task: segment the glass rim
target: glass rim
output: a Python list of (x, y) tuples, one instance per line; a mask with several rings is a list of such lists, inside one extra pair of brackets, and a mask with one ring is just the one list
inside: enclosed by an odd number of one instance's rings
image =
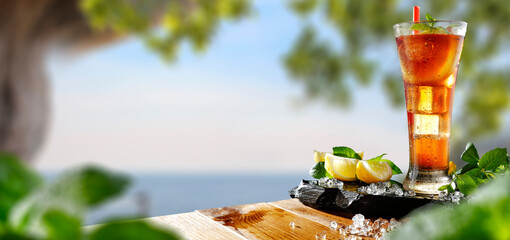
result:
[(450, 23), (458, 23), (461, 25), (467, 26), (468, 23), (464, 21), (458, 20), (432, 20), (434, 21), (429, 20), (425, 20), (423, 21), (413, 21), (403, 22), (397, 23), (393, 25), (393, 28), (397, 28), (396, 27), (409, 24), (409, 25), (413, 24), (428, 23), (442, 22), (445, 23), (449, 22)]

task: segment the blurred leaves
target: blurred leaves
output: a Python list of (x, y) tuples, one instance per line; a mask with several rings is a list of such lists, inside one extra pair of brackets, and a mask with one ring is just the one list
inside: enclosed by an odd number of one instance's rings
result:
[[(366, 1), (346, 0), (290, 0), (289, 7), (305, 21), (301, 34), (286, 56), (284, 63), (288, 73), (304, 85), (309, 96), (316, 99), (324, 99), (338, 106), (347, 107), (351, 104), (352, 92), (356, 85), (367, 86), (374, 82), (381, 84), (390, 102), (395, 106), (404, 107), (404, 92), (394, 40), (392, 25), (400, 22), (411, 21), (412, 13), (410, 3), (400, 0), (370, 0)], [(510, 5), (504, 0), (477, 1), (443, 0), (434, 0), (421, 3), (421, 9), (430, 13), (440, 19), (456, 19), (468, 22), (468, 29), (464, 44), (456, 89), (467, 92), (458, 122), (453, 124), (464, 131), (456, 139), (477, 137), (496, 132), (501, 128), (503, 116), (510, 109), (510, 73), (507, 66), (503, 66), (495, 60), (503, 54), (509, 54), (510, 30), (506, 25), (510, 20)], [(319, 28), (330, 27), (336, 34), (336, 39), (319, 38)], [(387, 62), (392, 59), (384, 55), (385, 49), (394, 49), (394, 63), (389, 68)], [(318, 16), (328, 21), (329, 25), (314, 25), (312, 20)], [(380, 51), (374, 59), (373, 51)], [(333, 40), (336, 44), (329, 44), (328, 40)]]
[(180, 239), (174, 234), (165, 230), (159, 229), (152, 226), (145, 222), (139, 221), (132, 221), (128, 222), (116, 223), (111, 223), (103, 226), (99, 228), (92, 233), (89, 238), (91, 240), (116, 240), (120, 239), (125, 240), (136, 240), (140, 239), (149, 240), (175, 240)]
[(126, 176), (108, 171), (94, 166), (77, 169), (61, 175), (52, 183), (44, 184), (41, 177), (24, 165), (15, 156), (0, 154), (0, 209), (3, 215), (0, 219), (0, 239), (49, 239), (54, 240), (85, 239), (85, 234), (91, 234), (90, 239), (98, 240), (107, 239), (178, 239), (178, 236), (174, 233), (156, 228), (142, 221), (118, 222), (107, 223), (87, 232), (82, 232), (83, 219), (88, 209), (99, 205), (122, 193), (128, 186), (129, 180)]
[(413, 214), (408, 219), (404, 224), (389, 234), (388, 239), (429, 239), (427, 240), (437, 239), (510, 239), (510, 231), (507, 220), (510, 219), (510, 174), (499, 178), (475, 191), (469, 201), (453, 207), (447, 208), (443, 206), (437, 206), (426, 211), (419, 211)]
[(10, 211), (15, 204), (33, 190), (41, 184), (41, 178), (35, 173), (29, 169), (14, 156), (12, 155), (0, 153), (0, 222), (5, 222)]
[[(403, 87), (391, 26), (396, 23), (410, 21), (412, 15), (410, 3), (402, 0), (287, 0), (288, 7), (304, 22), (301, 33), (290, 50), (284, 58), (284, 65), (290, 75), (305, 86), (307, 95), (313, 99), (323, 99), (334, 105), (346, 108), (352, 104), (353, 88), (370, 85), (374, 83), (381, 84), (390, 102), (395, 106), (402, 107), (404, 103)], [(445, 0), (431, 0), (421, 4), (422, 10), (430, 13), (440, 19), (455, 19), (467, 21), (469, 25), (464, 45), (457, 84), (457, 89), (468, 93), (463, 101), (464, 108), (455, 111), (460, 112), (458, 120), (453, 126), (463, 130), (456, 139), (472, 138), (496, 132), (502, 125), (502, 117), (510, 109), (510, 72), (503, 66), (494, 61), (503, 54), (509, 54), (510, 30), (507, 23), (510, 22), (510, 5), (504, 0), (475, 1)], [(142, 37), (150, 47), (167, 60), (174, 60), (183, 43), (188, 41), (197, 52), (205, 50), (222, 21), (240, 19), (249, 15), (252, 10), (252, 2), (248, 0), (80, 0), (80, 6), (94, 28), (102, 30), (112, 30), (121, 34), (134, 33)], [(321, 39), (319, 28), (331, 28), (336, 35), (334, 39)], [(313, 21), (317, 16), (329, 23), (318, 26)], [(384, 55), (387, 49), (393, 49), (394, 59)], [(155, 30), (151, 28), (156, 25), (161, 25)], [(392, 60), (393, 64), (386, 64)]]
[[(222, 20), (236, 20), (249, 15), (251, 8), (250, 0), (80, 0), (80, 7), (94, 28), (101, 30), (112, 30), (120, 34), (135, 33), (144, 39), (148, 46), (159, 54), (165, 59), (169, 61), (176, 59), (178, 48), (185, 42), (189, 42), (196, 51), (204, 51), (214, 35)], [(151, 28), (159, 22), (162, 28), (155, 30)]]

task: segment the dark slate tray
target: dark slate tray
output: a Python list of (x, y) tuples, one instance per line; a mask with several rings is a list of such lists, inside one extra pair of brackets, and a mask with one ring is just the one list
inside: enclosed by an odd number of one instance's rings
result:
[(299, 186), (294, 188), (289, 191), (291, 197), (299, 199), (304, 205), (321, 210), (325, 210), (355, 214), (359, 213), (371, 218), (395, 218), (399, 219), (404, 217), (414, 210), (422, 207), (426, 207), (435, 204), (446, 204), (442, 201), (418, 196), (412, 197), (400, 197), (393, 195), (374, 195), (364, 194), (357, 191), (360, 184), (359, 182), (344, 182), (344, 188), (341, 190), (337, 188), (327, 188), (319, 186), (308, 180), (302, 180)]

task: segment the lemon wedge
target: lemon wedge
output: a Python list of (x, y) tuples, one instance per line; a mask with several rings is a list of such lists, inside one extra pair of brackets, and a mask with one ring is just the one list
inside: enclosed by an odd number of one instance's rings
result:
[(359, 180), (368, 183), (372, 183), (384, 181), (388, 181), (392, 176), (392, 170), (389, 164), (385, 162), (381, 161), (358, 161), (356, 168), (356, 175)]
[(322, 152), (314, 150), (314, 158), (316, 163), (320, 162), (324, 162), (325, 160), (325, 154), (326, 156), (327, 152)]
[(325, 168), (327, 172), (335, 178), (344, 181), (353, 181), (357, 180), (356, 177), (356, 167), (359, 160), (355, 159), (335, 156), (329, 153), (325, 153)]

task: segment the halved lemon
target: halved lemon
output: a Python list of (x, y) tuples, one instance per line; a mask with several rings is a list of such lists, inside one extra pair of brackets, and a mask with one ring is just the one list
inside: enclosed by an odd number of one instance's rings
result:
[(321, 152), (314, 150), (314, 158), (316, 163), (320, 162), (324, 162), (325, 160), (325, 154), (326, 156), (327, 152)]
[(348, 158), (335, 156), (329, 153), (325, 154), (325, 168), (327, 172), (335, 178), (344, 181), (353, 181), (357, 180), (356, 177), (356, 165), (359, 160), (355, 159)]
[(356, 175), (359, 180), (368, 183), (373, 183), (378, 182), (385, 181), (389, 180), (392, 176), (392, 170), (388, 163), (381, 161), (358, 161), (356, 168)]

